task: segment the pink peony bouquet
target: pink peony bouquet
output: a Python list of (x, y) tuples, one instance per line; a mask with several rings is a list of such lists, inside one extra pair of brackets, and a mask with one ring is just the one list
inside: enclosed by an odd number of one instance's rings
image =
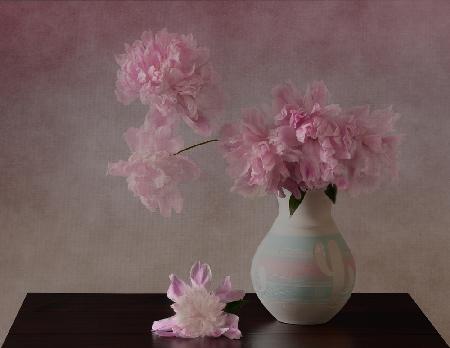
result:
[(236, 125), (227, 125), (222, 128), (220, 147), (224, 157), (228, 164), (228, 171), (234, 182), (232, 190), (246, 196), (264, 194), (275, 194), (284, 198), (287, 192), (291, 193), (291, 203), (297, 208), (308, 190), (322, 189), (335, 202), (337, 189), (347, 191), (352, 194), (374, 190), (385, 179), (397, 176), (397, 150), (400, 138), (394, 132), (394, 124), (398, 117), (391, 108), (372, 111), (366, 106), (343, 109), (338, 105), (329, 103), (329, 92), (323, 82), (314, 82), (306, 88), (306, 93), (301, 93), (291, 82), (273, 88), (272, 111), (268, 114), (257, 108), (243, 110), (242, 121)]
[(178, 184), (193, 180), (199, 176), (200, 168), (183, 153), (197, 146), (219, 140), (219, 148), (228, 166), (228, 173), (233, 181), (231, 190), (246, 196), (273, 194), (284, 197), (289, 193), (291, 215), (309, 190), (322, 190), (334, 203), (338, 189), (353, 194), (373, 191), (383, 182), (397, 176), (397, 156), (400, 137), (393, 128), (399, 116), (390, 109), (372, 110), (367, 106), (344, 108), (329, 102), (329, 92), (323, 81), (313, 82), (302, 92), (289, 82), (273, 88), (271, 111), (256, 107), (243, 109), (241, 122), (221, 126), (218, 139), (207, 140), (185, 148), (176, 131), (179, 119), (201, 136), (210, 135), (213, 129), (211, 119), (221, 113), (222, 103), (218, 85), (219, 79), (209, 60), (209, 50), (198, 46), (192, 35), (171, 34), (164, 29), (154, 35), (150, 32), (144, 32), (141, 38), (125, 48), (125, 53), (117, 56), (118, 70), (116, 88), (116, 94), (119, 101), (126, 104), (138, 99), (150, 109), (141, 128), (129, 128), (124, 137), (132, 153), (128, 160), (109, 164), (108, 174), (126, 177), (129, 188), (151, 212), (159, 210), (163, 216), (170, 216), (173, 209), (178, 214), (182, 209), (183, 201)]

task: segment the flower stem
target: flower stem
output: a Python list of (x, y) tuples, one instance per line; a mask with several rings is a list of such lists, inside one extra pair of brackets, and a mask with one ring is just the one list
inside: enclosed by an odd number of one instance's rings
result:
[(213, 142), (219, 141), (219, 139), (213, 139), (209, 140), (192, 145), (177, 152), (173, 155), (177, 155), (185, 151), (189, 150), (198, 146), (200, 146), (208, 143)]

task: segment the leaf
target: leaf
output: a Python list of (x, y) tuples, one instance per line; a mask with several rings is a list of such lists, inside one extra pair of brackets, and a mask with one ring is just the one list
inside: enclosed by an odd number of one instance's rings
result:
[(336, 203), (337, 191), (337, 186), (333, 184), (329, 184), (324, 192), (330, 199), (333, 203), (334, 204)]
[(306, 191), (304, 191), (300, 190), (301, 194), (301, 195), (300, 199), (297, 199), (292, 193), (289, 200), (289, 206), (290, 216), (292, 216), (299, 206), (303, 200), (306, 194)]
[(239, 300), (227, 303), (224, 309), (225, 312), (233, 314), (237, 314), (241, 308), (247, 301), (243, 299)]

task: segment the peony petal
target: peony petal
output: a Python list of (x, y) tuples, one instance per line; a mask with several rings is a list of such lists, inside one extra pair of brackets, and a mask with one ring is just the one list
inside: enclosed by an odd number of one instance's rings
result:
[(203, 264), (199, 261), (197, 261), (192, 267), (190, 273), (191, 284), (194, 285), (199, 286), (203, 286), (203, 287), (207, 286), (210, 281), (212, 277), (211, 269), (209, 265), (205, 263)]
[(281, 126), (276, 129), (277, 142), (278, 141), (283, 144), (288, 148), (297, 146), (298, 145), (296, 135), (296, 130), (289, 126)]
[(163, 337), (179, 337), (175, 332), (169, 331), (165, 331), (155, 330), (157, 331), (152, 331), (157, 335)]
[(198, 113), (197, 118), (193, 119), (188, 115), (182, 112), (181, 117), (187, 125), (200, 135), (204, 136), (208, 136), (212, 134), (212, 129), (207, 118), (205, 117), (200, 113)]
[(268, 128), (264, 120), (264, 115), (260, 109), (256, 108), (247, 108), (242, 110), (243, 117), (242, 126), (245, 131), (247, 131), (249, 139), (257, 139), (258, 141), (268, 136)]
[(289, 81), (279, 85), (275, 86), (272, 90), (273, 103), (272, 106), (274, 112), (277, 113), (286, 105), (292, 105), (298, 107), (303, 107), (303, 97), (301, 92), (297, 90), (293, 84)]
[(328, 90), (326, 86), (323, 81), (315, 81), (310, 85), (308, 86), (304, 97), (305, 101), (305, 107), (307, 112), (311, 112), (314, 108), (315, 104), (317, 104), (322, 107), (325, 106), (328, 100), (329, 94)]
[(243, 290), (232, 290), (232, 288), (230, 276), (226, 276), (223, 280), (221, 284), (215, 291), (215, 295), (219, 297), (222, 302), (226, 303), (240, 300), (244, 297), (245, 293)]
[(144, 127), (146, 129), (158, 129), (162, 127), (166, 127), (173, 130), (177, 119), (174, 114), (168, 107), (164, 107), (161, 109), (158, 108), (158, 104), (154, 108), (150, 108), (145, 116)]
[(154, 321), (152, 325), (152, 331), (171, 331), (176, 322), (175, 320), (175, 316), (173, 316), (171, 317), (167, 318), (159, 320), (160, 321)]
[(161, 215), (166, 218), (170, 218), (172, 213), (172, 202), (167, 199), (169, 197), (164, 197), (163, 199), (159, 199), (157, 203)]
[(186, 328), (176, 328), (174, 331), (177, 337), (184, 338), (195, 338), (199, 337), (199, 335), (191, 332), (191, 331)]
[(129, 148), (132, 152), (136, 151), (138, 150), (139, 138), (138, 139), (139, 133), (139, 129), (137, 128), (131, 127), (127, 129), (127, 130), (123, 135), (123, 137)]
[(225, 324), (228, 329), (223, 335), (231, 339), (237, 339), (241, 338), (242, 334), (240, 330), (238, 328), (239, 317), (237, 315), (231, 314), (227, 314)]
[(152, 327), (152, 331), (157, 335), (163, 337), (177, 337), (177, 334), (176, 317), (174, 316), (167, 318), (158, 321), (154, 321)]
[(230, 329), (227, 328), (219, 328), (217, 329), (210, 334), (211, 337), (219, 337), (224, 334)]
[(108, 163), (107, 175), (118, 176), (127, 176), (130, 174), (128, 170), (129, 165), (128, 162), (120, 160), (120, 161), (112, 163)]
[(363, 144), (367, 146), (370, 150), (376, 153), (380, 153), (383, 151), (382, 144), (383, 138), (379, 135), (366, 135), (368, 136), (363, 136), (362, 139)]
[(201, 172), (201, 168), (194, 162), (187, 157), (183, 155), (176, 155), (179, 160), (180, 165), (183, 170), (182, 169), (183, 175), (185, 180), (194, 180), (198, 178), (200, 176)]
[(231, 339), (240, 339), (242, 336), (242, 334), (240, 330), (238, 329), (228, 329), (223, 335), (228, 338)]
[(169, 287), (167, 291), (167, 297), (173, 301), (176, 302), (179, 297), (184, 295), (185, 292), (187, 287), (188, 287), (183, 280), (179, 279), (176, 275), (172, 274), (169, 276), (170, 282), (171, 280)]

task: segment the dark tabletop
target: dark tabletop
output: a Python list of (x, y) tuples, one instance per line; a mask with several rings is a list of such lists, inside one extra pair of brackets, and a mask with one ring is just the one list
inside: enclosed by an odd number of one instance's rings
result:
[(427, 348), (448, 347), (428, 320), (408, 294), (353, 294), (348, 303), (336, 317), (326, 324), (314, 326), (300, 326), (279, 323), (266, 311), (254, 294), (245, 295), (248, 301), (241, 311), (239, 326), (244, 336), (239, 340), (231, 340), (224, 338), (185, 339), (163, 338), (152, 335), (150, 331), (153, 321), (172, 315), (169, 301), (164, 294), (33, 294), (27, 295), (3, 346), (5, 348), (31, 347), (36, 348), (69, 348), (73, 347), (112, 348), (169, 347), (174, 348), (197, 347), (266, 347), (270, 348), (311, 347), (317, 348), (366, 347), (405, 347), (409, 348), (422, 347)]

